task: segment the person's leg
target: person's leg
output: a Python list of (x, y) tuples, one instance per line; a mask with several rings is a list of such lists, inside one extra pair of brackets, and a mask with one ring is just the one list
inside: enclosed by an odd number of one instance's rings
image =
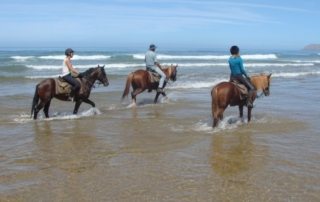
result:
[(164, 84), (164, 82), (166, 78), (166, 76), (162, 70), (158, 67), (154, 68), (154, 70), (160, 75), (160, 79), (158, 88), (162, 89)]
[(239, 81), (247, 87), (248, 91), (247, 103), (247, 107), (253, 107), (253, 97), (255, 90), (254, 86), (245, 78), (241, 76), (237, 76), (237, 80)]
[[(75, 93), (77, 90), (78, 89), (76, 89), (78, 85), (79, 85), (71, 75), (72, 74), (69, 74), (67, 75), (63, 77), (61, 77), (71, 85), (71, 90), (70, 97), (73, 97)], [(79, 90), (79, 87), (78, 88)]]

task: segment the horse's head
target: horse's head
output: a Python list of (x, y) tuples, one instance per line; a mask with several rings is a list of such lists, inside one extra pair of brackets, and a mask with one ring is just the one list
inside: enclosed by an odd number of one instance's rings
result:
[(272, 74), (267, 75), (265, 74), (261, 74), (263, 75), (253, 76), (251, 79), (252, 84), (254, 85), (257, 90), (261, 90), (264, 94), (265, 96), (269, 96), (270, 94), (270, 88), (271, 76)]
[(177, 64), (175, 65), (171, 64), (171, 66), (167, 67), (167, 78), (168, 78), (173, 81), (176, 81), (177, 73), (177, 69), (178, 65)]
[(102, 65), (104, 66), (99, 66), (98, 64), (97, 71), (98, 71), (97, 80), (101, 82), (104, 86), (108, 86), (109, 84), (109, 82), (106, 74), (105, 71), (104, 67), (106, 66)]

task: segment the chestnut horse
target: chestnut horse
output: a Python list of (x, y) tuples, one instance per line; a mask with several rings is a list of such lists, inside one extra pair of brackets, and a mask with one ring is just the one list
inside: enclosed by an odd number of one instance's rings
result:
[[(150, 77), (148, 71), (144, 70), (136, 70), (136, 71), (129, 74), (127, 78), (126, 84), (122, 97), (122, 101), (129, 93), (130, 89), (130, 85), (132, 86), (133, 90), (131, 94), (134, 104), (136, 104), (136, 96), (141, 93), (145, 90), (148, 89), (148, 93), (149, 92), (158, 88), (159, 82), (156, 82), (152, 83), (150, 79)], [(169, 80), (176, 81), (177, 69), (178, 65), (171, 65), (171, 66), (163, 68), (162, 69), (166, 76), (166, 79), (164, 83), (164, 87), (166, 86), (167, 80)], [(155, 95), (154, 103), (157, 103), (157, 99), (161, 93), (164, 97), (165, 96), (167, 95), (163, 92), (164, 93), (157, 92), (156, 97)]]
[[(212, 102), (213, 127), (216, 127), (219, 119), (222, 120), (223, 118), (223, 114), (228, 105), (233, 106), (239, 106), (240, 117), (243, 118), (243, 108), (246, 104), (246, 99), (240, 99), (240, 91), (234, 83), (230, 82), (222, 82), (213, 87), (211, 92)], [(250, 77), (252, 83), (256, 90), (253, 96), (252, 101), (253, 102), (257, 95), (256, 91), (262, 91), (265, 96), (269, 96), (270, 93), (269, 88), (270, 88), (271, 74), (268, 75), (263, 74), (257, 75)], [(250, 122), (251, 116), (252, 107), (248, 107), (248, 122)]]
[[(63, 101), (69, 101), (69, 94), (65, 93), (61, 94), (56, 94), (56, 82), (54, 78), (49, 78), (44, 80), (37, 84), (33, 100), (31, 112), (31, 116), (35, 119), (37, 119), (37, 115), (40, 110), (44, 107), (44, 111), (46, 118), (49, 118), (49, 109), (52, 98), (56, 98)], [(93, 107), (95, 107), (95, 103), (89, 100), (90, 93), (93, 86), (96, 80), (100, 81), (104, 86), (109, 85), (108, 79), (103, 66), (97, 66), (99, 67), (89, 69), (81, 74), (82, 79), (78, 80), (81, 84), (81, 89), (80, 87), (79, 93), (75, 98), (75, 105), (74, 109), (73, 114), (76, 114), (82, 102), (88, 103)]]

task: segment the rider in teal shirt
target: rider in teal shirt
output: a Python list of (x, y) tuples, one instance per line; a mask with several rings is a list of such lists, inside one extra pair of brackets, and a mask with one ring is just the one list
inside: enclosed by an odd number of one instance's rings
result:
[(234, 81), (234, 80), (246, 86), (248, 90), (247, 105), (247, 107), (253, 107), (253, 96), (255, 92), (255, 89), (253, 85), (252, 85), (250, 81), (250, 77), (247, 74), (243, 65), (243, 61), (241, 57), (240, 56), (239, 51), (240, 51), (238, 47), (236, 46), (232, 46), (230, 50), (231, 56), (228, 61), (231, 72), (230, 77), (230, 81)]

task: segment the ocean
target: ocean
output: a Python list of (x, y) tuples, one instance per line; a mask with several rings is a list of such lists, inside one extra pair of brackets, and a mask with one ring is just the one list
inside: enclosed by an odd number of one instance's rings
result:
[(152, 104), (156, 92), (149, 93), (145, 92), (137, 96), (137, 107), (132, 106), (130, 97), (121, 102), (121, 98), (127, 75), (138, 69), (144, 69), (144, 51), (123, 52), (119, 51), (76, 51), (73, 60), (74, 65), (80, 72), (98, 65), (104, 65), (110, 84), (107, 88), (96, 84), (89, 98), (97, 104), (95, 109), (83, 102), (77, 115), (72, 114), (74, 103), (55, 100), (51, 103), (49, 119), (45, 119), (43, 112), (39, 113), (39, 119), (35, 121), (30, 118), (31, 104), (36, 84), (43, 79), (58, 77), (62, 70), (63, 51), (41, 50), (1, 50), (0, 55), (0, 195), (0, 200), (27, 201), (320, 201), (320, 124), (320, 106), (320, 53), (303, 51), (264, 51), (248, 50), (240, 52), (249, 75), (264, 73), (272, 73), (270, 96), (263, 96), (255, 101), (252, 113), (252, 122), (247, 123), (245, 109), (244, 120), (239, 119), (237, 106), (227, 108), (224, 119), (217, 128), (212, 129), (211, 104), (210, 91), (214, 85), (229, 79), (228, 51), (157, 51), (160, 64), (178, 64), (177, 82), (168, 82), (166, 89), (169, 98), (160, 97), (159, 104)]

